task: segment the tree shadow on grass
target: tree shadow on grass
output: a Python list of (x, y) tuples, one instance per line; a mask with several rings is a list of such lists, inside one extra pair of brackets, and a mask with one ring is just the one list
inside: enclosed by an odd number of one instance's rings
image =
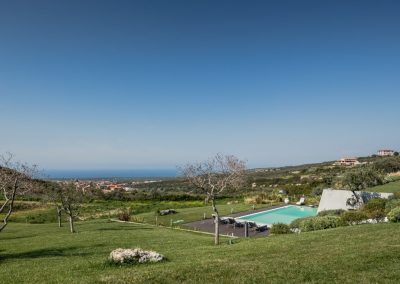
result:
[(38, 235), (24, 235), (20, 236), (1, 236), (0, 241), (7, 240), (21, 239), (28, 238), (36, 237)]
[[(28, 259), (45, 258), (49, 257), (70, 256), (87, 256), (93, 253), (85, 253), (80, 250), (85, 247), (73, 246), (68, 247), (58, 248), (47, 248), (29, 251), (13, 253), (0, 253), (0, 262), (11, 259)], [(99, 245), (95, 245), (95, 247), (104, 246), (104, 243)]]
[(122, 227), (101, 228), (97, 229), (99, 231), (122, 231), (139, 230), (154, 230), (154, 228), (150, 227), (124, 227), (120, 226)]

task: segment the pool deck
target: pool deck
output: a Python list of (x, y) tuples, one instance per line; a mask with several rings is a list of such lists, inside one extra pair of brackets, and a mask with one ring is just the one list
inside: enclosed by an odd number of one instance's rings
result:
[[(189, 223), (183, 224), (183, 226), (200, 231), (213, 233), (215, 229), (214, 220), (210, 218), (208, 219), (202, 220)], [(236, 227), (232, 224), (222, 224), (220, 223), (219, 227), (221, 235), (229, 235), (239, 237), (245, 237), (245, 231), (244, 227)], [(287, 206), (285, 203), (281, 205), (268, 207), (269, 208), (264, 208), (232, 214), (221, 216), (219, 217), (232, 217), (234, 218), (256, 213), (266, 211), (272, 209), (279, 208)], [(269, 229), (265, 231), (261, 232), (256, 231), (254, 228), (249, 228), (249, 237), (264, 237), (269, 235)]]

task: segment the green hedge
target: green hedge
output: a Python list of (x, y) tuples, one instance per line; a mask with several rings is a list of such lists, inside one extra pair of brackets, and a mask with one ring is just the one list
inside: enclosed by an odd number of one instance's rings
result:
[(389, 212), (387, 218), (388, 216), (389, 221), (394, 222), (400, 222), (400, 207), (397, 207), (393, 209)]
[(342, 215), (345, 211), (346, 210), (340, 209), (336, 209), (334, 210), (325, 210), (318, 213), (318, 216), (338, 216)]
[(358, 211), (346, 211), (341, 217), (342, 222), (345, 224), (352, 225), (357, 224), (365, 220), (369, 219), (368, 215), (366, 213)]
[(291, 227), (294, 229), (298, 229), (303, 232), (311, 231), (320, 230), (338, 227), (342, 225), (343, 225), (341, 218), (337, 216), (317, 216), (315, 217), (311, 217), (295, 220), (291, 223)]
[(378, 198), (372, 198), (363, 206), (362, 210), (369, 213), (371, 212), (378, 211), (384, 211), (387, 200), (386, 199)]
[(289, 225), (282, 223), (276, 223), (275, 225), (274, 223), (270, 231), (271, 234), (288, 234), (293, 232), (290, 229)]
[(397, 207), (400, 207), (400, 199), (390, 199), (386, 202), (385, 209), (386, 213), (388, 213), (393, 209)]

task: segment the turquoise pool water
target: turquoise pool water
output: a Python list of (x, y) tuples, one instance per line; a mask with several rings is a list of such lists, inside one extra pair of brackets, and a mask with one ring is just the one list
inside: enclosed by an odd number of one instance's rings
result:
[(271, 225), (275, 223), (281, 223), (290, 224), (293, 220), (304, 217), (315, 216), (317, 215), (317, 208), (313, 208), (306, 206), (301, 206), (289, 205), (284, 207), (273, 209), (261, 212), (243, 216), (237, 218), (237, 219), (247, 221), (252, 221), (258, 223), (258, 224)]

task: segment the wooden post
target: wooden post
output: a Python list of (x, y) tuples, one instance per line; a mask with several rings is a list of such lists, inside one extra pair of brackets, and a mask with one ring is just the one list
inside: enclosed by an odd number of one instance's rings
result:
[(206, 213), (203, 214), (203, 218), (205, 221), (206, 217)]
[(245, 222), (244, 226), (245, 234), (246, 239), (249, 235), (248, 226), (248, 222)]
[(157, 227), (158, 225), (158, 216), (155, 217), (155, 223)]

